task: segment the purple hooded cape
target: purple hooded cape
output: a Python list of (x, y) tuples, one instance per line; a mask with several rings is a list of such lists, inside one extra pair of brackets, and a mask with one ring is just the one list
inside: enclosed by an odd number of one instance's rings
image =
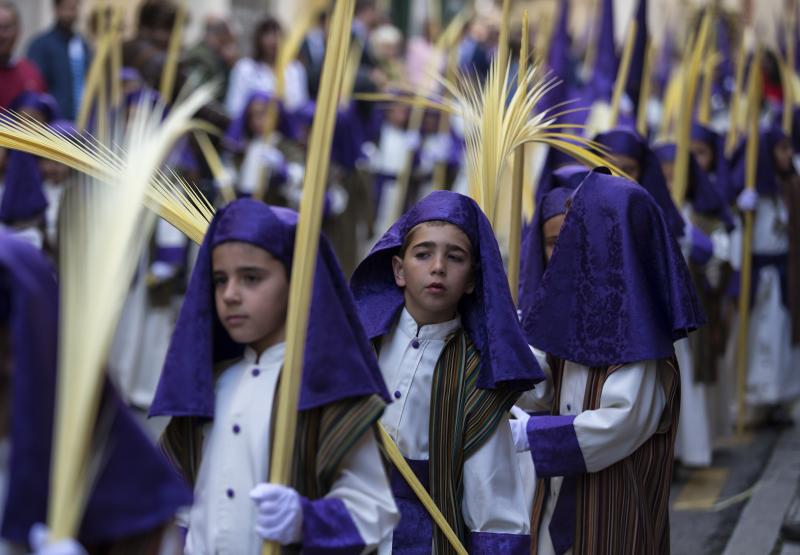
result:
[(438, 191), (430, 194), (405, 213), (381, 238), (364, 261), (357, 267), (351, 280), (351, 286), (362, 322), (369, 338), (374, 339), (387, 334), (405, 303), (403, 291), (395, 284), (391, 260), (398, 252), (407, 234), (418, 224), (436, 220), (451, 223), (463, 231), (471, 241), (474, 254), (476, 279), (475, 291), (461, 299), (459, 310), (464, 327), (481, 355), (481, 369), (477, 387), (485, 389), (508, 387), (526, 391), (543, 379), (543, 375), (521, 331), (505, 273), (498, 245), (489, 221), (475, 202), (468, 197), (448, 191)]
[[(557, 215), (566, 213), (566, 202), (590, 171), (587, 167), (573, 164), (558, 169), (545, 179), (541, 181), (537, 190), (536, 210), (531, 224), (525, 228), (521, 249), (521, 261), (519, 295), (519, 308), (524, 313), (526, 309), (532, 305), (546, 267), (542, 227), (544, 222)], [(600, 168), (596, 171), (609, 171), (604, 168)]]
[(590, 367), (601, 367), (669, 357), (673, 354), (673, 342), (702, 325), (705, 318), (682, 253), (654, 199), (639, 186), (623, 178), (592, 172), (585, 179), (574, 195), (557, 243), (533, 303), (523, 314), (523, 326), (532, 345), (552, 355)]
[[(215, 402), (213, 369), (216, 363), (243, 355), (244, 346), (233, 341), (222, 326), (216, 313), (212, 276), (212, 249), (225, 242), (236, 241), (252, 244), (267, 251), (283, 263), (289, 273), (292, 263), (297, 213), (289, 209), (274, 207), (248, 199), (240, 199), (219, 210), (212, 221), (201, 246), (185, 298), (170, 344), (150, 415), (191, 416), (213, 419)], [(373, 351), (362, 329), (346, 282), (330, 245), (323, 236), (320, 240), (310, 311), (311, 315), (306, 343), (299, 410), (310, 410), (339, 400), (376, 394), (388, 402), (389, 398)]]
[(39, 166), (39, 160), (35, 155), (13, 150), (8, 152), (4, 182), (4, 191), (0, 205), (0, 222), (8, 224), (21, 221), (29, 220), (44, 213), (48, 206), (48, 202), (43, 190), (43, 179)]
[[(770, 196), (777, 195), (780, 191), (777, 171), (774, 160), (774, 149), (780, 141), (788, 138), (779, 125), (761, 128), (758, 147), (758, 157), (755, 188), (760, 196)], [(746, 185), (746, 167), (747, 137), (744, 138), (731, 157), (731, 181), (730, 198), (734, 200)]]
[(626, 92), (633, 103), (633, 113), (637, 114), (638, 106), (640, 101), (647, 102), (648, 99), (640, 99), (640, 93), (644, 72), (648, 33), (647, 18), (647, 0), (639, 0), (635, 18), (637, 26), (631, 63), (627, 81), (625, 87)]
[(616, 50), (614, 31), (614, 0), (601, 0), (600, 28), (596, 43), (597, 55), (595, 65), (591, 81), (587, 85), (593, 101), (603, 101), (610, 102), (619, 65), (619, 60)]
[[(722, 221), (729, 230), (735, 226), (732, 214), (723, 193), (712, 180), (709, 174), (700, 167), (694, 157), (690, 153), (689, 162), (689, 184), (687, 192), (687, 198), (691, 203), (694, 210), (701, 214), (714, 217)], [(677, 154), (677, 146), (673, 143), (667, 143), (652, 148), (656, 155), (662, 162), (674, 162)]]
[(672, 199), (659, 160), (646, 141), (635, 130), (625, 127), (617, 127), (611, 130), (597, 135), (594, 140), (606, 148), (613, 154), (628, 156), (638, 161), (640, 171), (639, 184), (651, 194), (662, 211), (666, 222), (671, 232), (677, 238), (684, 234), (685, 221)]
[(736, 199), (730, 197), (731, 181), (731, 171), (728, 159), (725, 154), (725, 137), (716, 132), (709, 127), (696, 121), (692, 123), (691, 132), (691, 140), (704, 143), (710, 147), (713, 153), (712, 169), (710, 175), (717, 187), (721, 191), (727, 203), (731, 203)]
[[(56, 389), (58, 324), (58, 290), (53, 268), (35, 248), (0, 232), (0, 304), (7, 307), (0, 315), (8, 324), (12, 343), (15, 347), (11, 383), (12, 390), (11, 413), (9, 482), (1, 536), (15, 543), (26, 544), (31, 525), (46, 521)], [(152, 530), (172, 519), (177, 509), (192, 502), (189, 490), (157, 448), (153, 445), (107, 382), (99, 414), (110, 424), (99, 473), (92, 487), (77, 539), (86, 545), (106, 543)]]
[(44, 119), (44, 123), (49, 123), (61, 116), (55, 98), (49, 94), (30, 91), (24, 91), (14, 99), (10, 107), (11, 110), (17, 112), (26, 108), (34, 109), (40, 112)]

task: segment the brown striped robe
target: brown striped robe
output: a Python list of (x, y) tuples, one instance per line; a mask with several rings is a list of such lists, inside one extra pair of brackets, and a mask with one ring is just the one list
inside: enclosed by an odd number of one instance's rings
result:
[[(321, 498), (330, 490), (338, 475), (341, 463), (352, 448), (367, 432), (377, 432), (376, 425), (385, 407), (385, 401), (376, 395), (344, 399), (313, 409), (299, 412), (296, 438), (295, 442), (292, 486), (302, 495), (312, 500)], [(202, 449), (202, 429), (204, 422), (197, 417), (173, 417), (162, 435), (160, 445), (175, 467), (194, 487), (200, 468)], [(216, 371), (217, 376), (235, 360), (220, 366)], [(284, 547), (283, 552), (291, 552), (292, 548)], [(278, 394), (279, 382), (275, 398)]]
[[(669, 494), (672, 475), (673, 452), (680, 407), (680, 379), (677, 361), (673, 358), (659, 360), (659, 372), (666, 399), (666, 403), (659, 427), (655, 434), (629, 456), (599, 472), (585, 474), (577, 477), (576, 514), (575, 534), (572, 549), (573, 555), (669, 554)], [(619, 365), (606, 368), (592, 368), (587, 382), (583, 410), (599, 409), (603, 385), (606, 379), (623, 366)], [(539, 479), (534, 500), (532, 519), (532, 553), (537, 554), (539, 528), (543, 515), (547, 483)], [(553, 414), (558, 416), (561, 382), (564, 366), (563, 361), (550, 359), (555, 390)]]

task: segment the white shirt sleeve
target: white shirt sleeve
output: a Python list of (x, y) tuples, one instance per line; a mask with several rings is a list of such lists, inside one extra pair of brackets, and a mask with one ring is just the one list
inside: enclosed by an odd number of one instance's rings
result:
[(379, 452), (376, 437), (369, 430), (356, 444), (342, 462), (340, 473), (325, 498), (337, 498), (342, 500), (365, 544), (364, 552), (370, 552), (376, 549), (383, 539), (391, 537), (395, 527), (399, 521), (399, 515)]
[(523, 493), (525, 489), (519, 469), (508, 417), (505, 416), (493, 434), (475, 453), (464, 462), (462, 515), (467, 526), (471, 531), (513, 534), (530, 534), (529, 505), (533, 499), (526, 499)]
[(581, 412), (575, 419), (573, 424), (588, 472), (597, 472), (623, 459), (631, 454), (657, 431), (666, 402), (659, 377), (658, 362), (654, 360), (625, 365), (609, 376), (603, 386), (600, 403), (600, 408)]
[(545, 380), (537, 384), (534, 389), (524, 392), (517, 401), (515, 405), (530, 413), (540, 413), (545, 412), (549, 414), (552, 408), (554, 392), (552, 376), (552, 372), (547, 360), (546, 353), (531, 346), (531, 349), (541, 369), (545, 376)]
[(235, 118), (241, 113), (251, 89), (251, 84), (253, 68), (253, 64), (251, 60), (244, 58), (236, 62), (231, 71), (225, 102), (226, 111), (230, 117)]

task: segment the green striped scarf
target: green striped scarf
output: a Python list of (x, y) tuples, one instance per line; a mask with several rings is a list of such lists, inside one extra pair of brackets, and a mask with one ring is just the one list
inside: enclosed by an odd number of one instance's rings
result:
[[(468, 545), (468, 533), (461, 512), (463, 492), (463, 462), (477, 451), (492, 435), (519, 395), (517, 391), (478, 389), (477, 383), (480, 372), (480, 355), (465, 331), (462, 329), (449, 337), (434, 371), (431, 394), (431, 409), (429, 425), (430, 494), (445, 517), (464, 545)], [(455, 554), (454, 550), (438, 527), (434, 527), (434, 555)]]

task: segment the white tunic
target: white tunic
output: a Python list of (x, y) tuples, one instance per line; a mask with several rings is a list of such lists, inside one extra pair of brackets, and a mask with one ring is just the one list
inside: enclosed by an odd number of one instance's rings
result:
[[(630, 455), (655, 433), (659, 425), (666, 401), (657, 370), (657, 361), (653, 360), (626, 365), (608, 377), (603, 386), (599, 409), (582, 411), (590, 368), (569, 361), (565, 361), (559, 404), (559, 415), (576, 415), (573, 425), (588, 473), (597, 472), (606, 468)], [(554, 476), (550, 481), (550, 494), (545, 505), (539, 530), (538, 555), (552, 555), (554, 551), (549, 532), (549, 526), (555, 508), (563, 478)]]
[[(276, 79), (273, 69), (265, 63), (259, 62), (251, 58), (241, 58), (232, 68), (225, 102), (226, 110), (231, 117), (236, 117), (241, 114), (250, 95), (255, 92), (275, 93)], [(309, 101), (308, 94), (307, 76), (303, 65), (296, 60), (287, 65), (284, 76), (285, 82), (284, 101), (286, 108), (290, 111), (295, 111)]]
[[(746, 400), (750, 406), (766, 406), (789, 402), (800, 396), (800, 372), (796, 372), (800, 364), (800, 346), (793, 346), (791, 340), (790, 313), (781, 300), (780, 275), (775, 267), (766, 267), (761, 269), (758, 275), (753, 274), (752, 280), (758, 279), (758, 286), (750, 314), (748, 336), (748, 370)], [(781, 196), (759, 198), (754, 218), (753, 235), (753, 255), (779, 255), (788, 253), (789, 241), (787, 226), (788, 220), (788, 211)], [(732, 236), (732, 265), (738, 271), (741, 267), (741, 226), (737, 226)], [(738, 317), (732, 330), (728, 348), (728, 360), (735, 365), (735, 356), (738, 339)]]
[[(216, 381), (215, 420), (205, 426), (202, 460), (195, 490), (195, 503), (190, 512), (188, 534), (185, 553), (195, 555), (258, 555), (263, 544), (255, 531), (256, 506), (248, 495), (256, 484), (267, 481), (270, 456), (270, 434), (274, 395), (286, 346), (283, 342), (268, 349), (258, 357), (253, 349), (247, 348), (241, 361), (226, 369)], [(374, 435), (367, 432), (344, 460), (339, 476), (326, 496), (342, 500), (368, 550), (375, 549), (382, 539), (390, 535), (398, 519), (397, 511), (382, 464)]]
[[(396, 325), (383, 339), (379, 359), (380, 367), (390, 393), (394, 398), (382, 417), (382, 423), (405, 457), (416, 460), (427, 460), (429, 456), (429, 429), (431, 389), (434, 370), (448, 337), (461, 327), (460, 317), (441, 324), (419, 326), (404, 307)], [(528, 506), (531, 500), (525, 498), (510, 427), (507, 417), (482, 447), (464, 462), (462, 514), (468, 529), (472, 531), (518, 534), (529, 534), (530, 530)]]

